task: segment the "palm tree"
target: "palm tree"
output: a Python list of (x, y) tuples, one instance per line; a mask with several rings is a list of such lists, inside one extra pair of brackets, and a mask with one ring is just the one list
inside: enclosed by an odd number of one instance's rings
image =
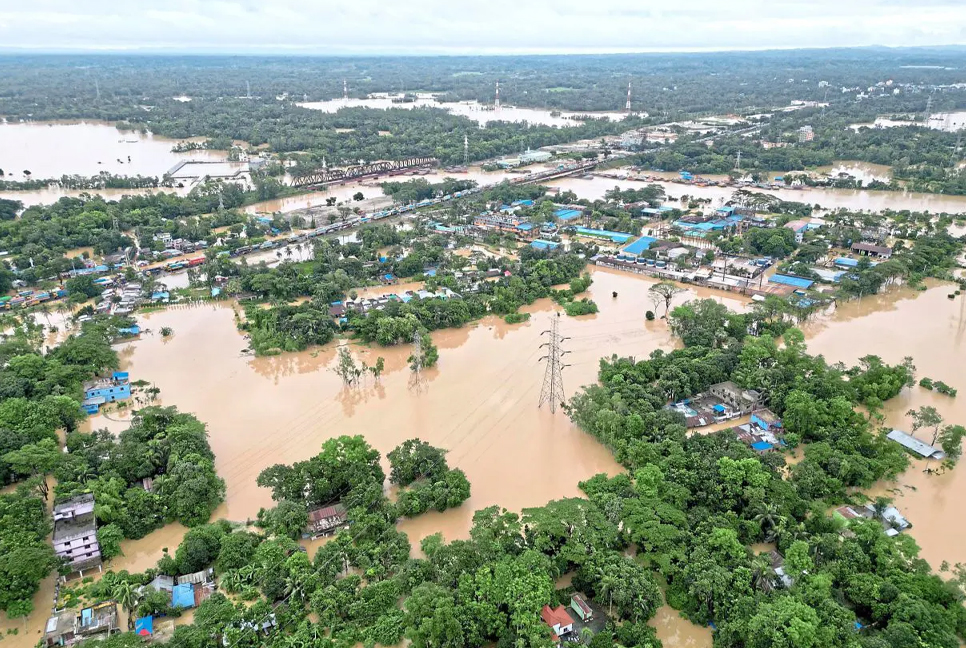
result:
[(112, 588), (112, 596), (117, 603), (127, 612), (128, 617), (127, 621), (128, 631), (133, 631), (134, 627), (134, 612), (140, 601), (140, 594), (138, 590), (130, 581), (124, 580), (118, 580)]
[(768, 554), (763, 554), (755, 557), (752, 562), (752, 586), (756, 589), (765, 592), (770, 592), (773, 588), (775, 574)]

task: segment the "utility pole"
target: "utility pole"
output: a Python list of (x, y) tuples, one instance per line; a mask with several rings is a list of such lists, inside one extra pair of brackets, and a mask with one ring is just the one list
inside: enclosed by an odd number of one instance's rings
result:
[(562, 343), (571, 338), (560, 336), (559, 329), (560, 314), (558, 313), (552, 319), (550, 329), (543, 331), (541, 335), (549, 334), (549, 340), (540, 345), (541, 348), (548, 347), (547, 354), (539, 359), (547, 362), (547, 366), (538, 407), (542, 407), (544, 403), (549, 402), (550, 412), (555, 413), (558, 402), (563, 403), (564, 393), (562, 378), (562, 370), (568, 366), (562, 362), (562, 357), (570, 352), (562, 349)]

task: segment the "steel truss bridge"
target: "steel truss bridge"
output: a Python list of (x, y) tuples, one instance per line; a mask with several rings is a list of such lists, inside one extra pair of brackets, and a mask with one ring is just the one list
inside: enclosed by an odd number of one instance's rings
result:
[(305, 187), (318, 186), (370, 176), (401, 171), (414, 168), (434, 166), (439, 163), (438, 159), (430, 157), (415, 157), (401, 160), (376, 162), (343, 168), (328, 169), (324, 168), (305, 175), (294, 178), (292, 182), (292, 187)]

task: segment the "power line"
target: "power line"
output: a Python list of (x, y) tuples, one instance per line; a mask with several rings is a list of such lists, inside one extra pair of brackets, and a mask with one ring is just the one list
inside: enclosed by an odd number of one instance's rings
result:
[(562, 357), (570, 352), (562, 350), (562, 343), (570, 338), (561, 336), (559, 332), (560, 313), (551, 319), (551, 328), (542, 332), (541, 335), (549, 334), (549, 340), (539, 346), (548, 348), (547, 354), (539, 359), (548, 361), (538, 407), (542, 407), (544, 403), (549, 402), (550, 412), (555, 412), (558, 402), (562, 403), (565, 398), (562, 377), (562, 370), (567, 367), (562, 361)]

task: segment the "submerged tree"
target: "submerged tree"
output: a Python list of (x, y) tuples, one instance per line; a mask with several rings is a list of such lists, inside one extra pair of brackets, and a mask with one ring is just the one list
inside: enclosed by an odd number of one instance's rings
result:
[(649, 288), (649, 297), (656, 308), (663, 303), (665, 307), (665, 317), (667, 314), (673, 299), (678, 295), (686, 290), (681, 288), (670, 282), (661, 282)]

